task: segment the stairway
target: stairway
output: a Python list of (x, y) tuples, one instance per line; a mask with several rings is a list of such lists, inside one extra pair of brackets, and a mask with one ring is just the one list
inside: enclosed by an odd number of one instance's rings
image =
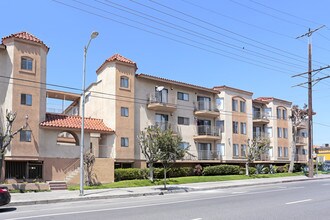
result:
[(52, 181), (48, 182), (49, 185), (50, 186), (50, 190), (67, 190), (67, 185), (65, 181)]

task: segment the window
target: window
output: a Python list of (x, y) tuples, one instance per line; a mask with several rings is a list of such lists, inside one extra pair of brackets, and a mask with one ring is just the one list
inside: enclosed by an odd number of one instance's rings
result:
[(282, 116), (285, 121), (287, 118), (287, 111), (288, 110), (284, 109), (282, 111)]
[(234, 121), (233, 122), (233, 133), (238, 134), (238, 122)]
[(288, 147), (284, 147), (284, 157), (288, 157)]
[(239, 153), (238, 149), (239, 151), (238, 147), (239, 149), (239, 145), (237, 144), (233, 144), (233, 156), (239, 156), (238, 151)]
[(177, 95), (178, 100), (189, 101), (189, 94), (188, 93), (178, 92)]
[(190, 145), (189, 144), (188, 142), (181, 142), (179, 145), (180, 148), (183, 149), (188, 149)]
[(270, 118), (272, 115), (272, 113), (271, 108), (265, 108), (264, 111), (264, 115), (266, 118)]
[(308, 134), (307, 136), (307, 132), (301, 132), (301, 136), (305, 138), (307, 138)]
[(123, 88), (129, 88), (129, 79), (126, 77), (122, 76), (120, 79), (120, 87)]
[(282, 132), (282, 128), (277, 128), (278, 136), (278, 138), (282, 138), (283, 137)]
[(283, 156), (282, 151), (282, 147), (278, 146), (278, 157), (282, 157)]
[(170, 126), (168, 122), (168, 115), (162, 114), (156, 114), (155, 119), (155, 125), (159, 127), (162, 131), (164, 131), (170, 128), (168, 127)]
[(232, 111), (238, 111), (238, 100), (234, 100), (233, 98), (232, 103)]
[(280, 108), (277, 108), (277, 119), (281, 119), (281, 112), (282, 112)]
[(90, 91), (85, 97), (85, 103), (86, 103), (90, 101), (91, 93)]
[(273, 132), (272, 127), (267, 127), (266, 126), (265, 131), (269, 138), (272, 138), (273, 136)]
[(246, 144), (241, 144), (241, 157), (246, 157)]
[(121, 107), (121, 116), (126, 117), (130, 116), (129, 115), (129, 111), (127, 107)]
[(303, 155), (307, 155), (307, 151), (308, 153), (307, 149), (302, 149), (302, 153)]
[(224, 120), (216, 120), (215, 122), (216, 126), (216, 130), (217, 128), (221, 134), (222, 133), (224, 132)]
[(241, 112), (245, 113), (246, 111), (246, 102), (244, 101), (240, 101), (240, 112)]
[(129, 139), (126, 137), (122, 137), (121, 140), (121, 147), (128, 147), (129, 145)]
[(22, 105), (26, 105), (31, 106), (32, 104), (32, 95), (28, 94), (21, 94), (21, 103)]
[(21, 59), (21, 69), (26, 70), (32, 71), (33, 67), (33, 60), (31, 58), (23, 57)]
[(183, 125), (189, 125), (190, 123), (190, 121), (188, 117), (178, 117), (178, 124)]
[(219, 143), (217, 145), (216, 143), (217, 153), (219, 155), (224, 156), (225, 154), (225, 144)]
[(288, 138), (288, 129), (287, 128), (283, 128), (283, 138)]
[(241, 134), (246, 134), (246, 123), (245, 122), (241, 122), (240, 125), (241, 125), (240, 130), (241, 128)]
[(224, 98), (216, 98), (216, 105), (219, 110), (223, 110), (224, 108)]
[(20, 141), (23, 142), (31, 142), (31, 130), (21, 130), (20, 133)]

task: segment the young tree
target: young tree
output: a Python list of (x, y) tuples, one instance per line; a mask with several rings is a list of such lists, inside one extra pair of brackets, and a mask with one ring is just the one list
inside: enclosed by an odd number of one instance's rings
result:
[(248, 152), (246, 166), (246, 174), (248, 177), (249, 173), (249, 164), (253, 163), (254, 161), (259, 160), (261, 159), (261, 155), (269, 151), (270, 147), (270, 139), (268, 138), (257, 138), (257, 137), (250, 140), (248, 140)]
[(157, 144), (159, 148), (159, 152), (158, 157), (159, 161), (162, 163), (164, 170), (164, 189), (166, 189), (166, 176), (167, 170), (170, 166), (172, 164), (176, 162), (176, 160), (182, 159), (185, 155), (188, 150), (188, 148), (183, 149), (182, 147), (181, 149), (180, 143), (182, 142), (182, 138), (181, 137), (177, 135), (173, 135), (173, 131), (170, 129), (161, 132), (160, 136), (158, 136), (157, 140)]
[(93, 182), (93, 167), (95, 163), (95, 155), (91, 153), (86, 153), (84, 156), (84, 162), (85, 168), (87, 172), (86, 173), (87, 175), (86, 184), (89, 186), (93, 185), (95, 182)]
[(161, 129), (157, 126), (150, 126), (141, 131), (138, 137), (138, 142), (141, 149), (142, 153), (145, 157), (149, 168), (149, 178), (152, 182), (154, 180), (153, 176), (154, 168), (154, 163), (158, 161), (159, 149), (159, 147), (157, 143), (157, 139), (160, 135), (161, 133)]
[(296, 128), (300, 125), (305, 122), (308, 114), (307, 107), (307, 105), (305, 105), (301, 110), (298, 105), (294, 105), (291, 110), (292, 114), (291, 114), (290, 118), (292, 121), (292, 131), (293, 135), (292, 148), (292, 152), (290, 162), (290, 164), (288, 172), (291, 173), (292, 173), (294, 168), (294, 164), (296, 149), (296, 142), (298, 129)]
[[(2, 171), (4, 160), (4, 158), (5, 152), (7, 148), (16, 134), (27, 127), (27, 123), (15, 132), (12, 132), (12, 125), (16, 118), (16, 113), (7, 110), (6, 113), (6, 126), (3, 125), (3, 127), (0, 127), (0, 181), (2, 178)], [(2, 133), (2, 129), (4, 129), (5, 126), (5, 131), (3, 132)], [(27, 121), (27, 116), (26, 119)]]

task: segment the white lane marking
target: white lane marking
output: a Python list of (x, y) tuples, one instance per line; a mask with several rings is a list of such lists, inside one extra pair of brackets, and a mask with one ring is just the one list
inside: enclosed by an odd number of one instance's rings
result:
[(239, 191), (235, 192), (232, 192), (232, 194), (243, 194), (248, 192), (246, 191)]
[(313, 200), (311, 199), (306, 199), (304, 200), (300, 200), (286, 203), (285, 204), (289, 205), (294, 204), (306, 202)]
[(196, 219), (191, 219), (194, 220), (202, 220), (202, 218), (194, 218)]

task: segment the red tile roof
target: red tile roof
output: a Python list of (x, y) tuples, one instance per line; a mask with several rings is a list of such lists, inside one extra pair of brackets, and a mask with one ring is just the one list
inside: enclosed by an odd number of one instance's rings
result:
[(211, 88), (208, 88), (191, 84), (186, 83), (177, 81), (164, 78), (154, 76), (146, 74), (142, 74), (142, 73), (140, 74), (136, 74), (136, 77), (141, 78), (143, 78), (158, 81), (162, 81), (166, 83), (175, 84), (177, 85), (189, 87), (194, 89), (198, 89), (209, 92), (217, 94), (220, 92)]
[(39, 39), (33, 35), (27, 32), (19, 32), (19, 33), (8, 35), (10, 36), (6, 36), (2, 38), (2, 43), (5, 39), (12, 38), (16, 38), (30, 41), (42, 44), (44, 46), (49, 50), (49, 47), (45, 44)]
[[(79, 116), (69, 115), (46, 113), (46, 120), (39, 125), (42, 127), (54, 128), (73, 129), (81, 129), (81, 117)], [(107, 127), (101, 119), (89, 118), (85, 118), (84, 123), (84, 127), (86, 131), (98, 132), (105, 133), (111, 133), (115, 131), (108, 127)]]
[(115, 54), (106, 60), (105, 61), (97, 70), (96, 72), (98, 72), (106, 63), (111, 62), (117, 61), (125, 63), (134, 65), (136, 68), (137, 70), (137, 66), (135, 62), (119, 54)]

